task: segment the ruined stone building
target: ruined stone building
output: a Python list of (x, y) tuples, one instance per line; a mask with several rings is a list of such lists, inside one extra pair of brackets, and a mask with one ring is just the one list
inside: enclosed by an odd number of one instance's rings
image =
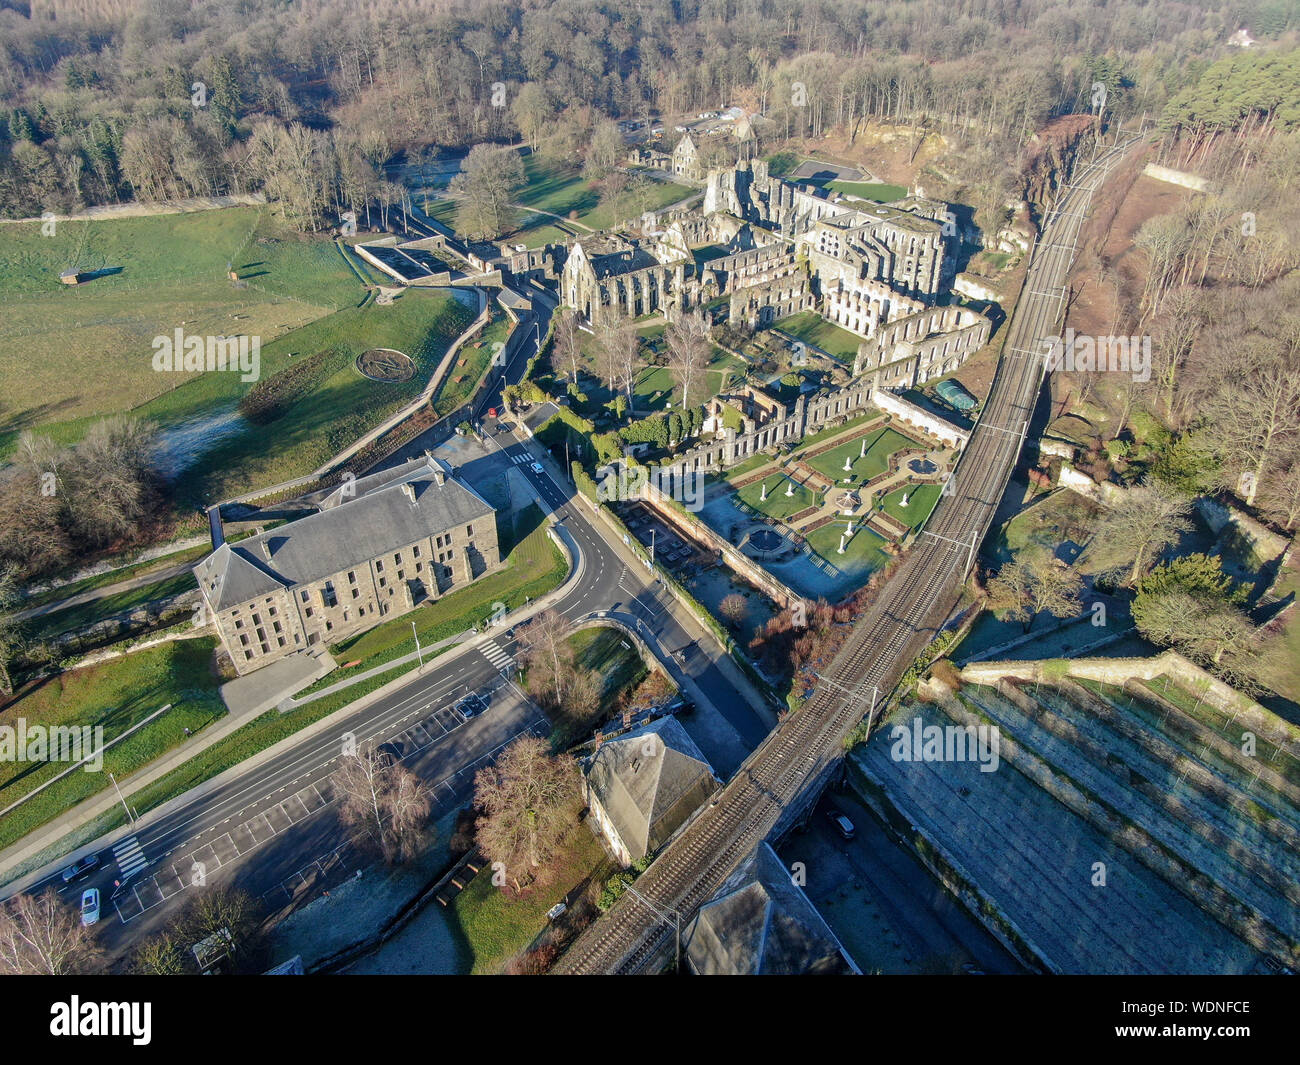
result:
[(500, 566), (494, 508), (429, 455), (375, 475), (345, 482), (319, 504), (318, 512), (233, 544), (225, 542), (194, 568), (199, 590), (237, 672), (244, 674), (297, 651), (333, 643), (466, 585)]

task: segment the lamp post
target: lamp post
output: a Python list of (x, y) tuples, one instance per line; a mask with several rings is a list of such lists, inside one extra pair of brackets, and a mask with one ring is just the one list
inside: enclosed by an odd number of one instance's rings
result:
[(109, 773), (110, 778), (114, 784), (115, 790), (120, 801), (128, 817), (129, 823), (134, 825), (136, 820), (130, 808), (127, 804), (123, 796), (113, 773)]
[(422, 652), (414, 619), (411, 620), (412, 629), (419, 661), (419, 668), (421, 671), (423, 667)]

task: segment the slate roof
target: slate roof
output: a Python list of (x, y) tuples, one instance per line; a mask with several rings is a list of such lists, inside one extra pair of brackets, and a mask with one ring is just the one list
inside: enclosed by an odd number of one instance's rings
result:
[(719, 787), (708, 761), (674, 717), (664, 717), (603, 744), (587, 769), (587, 782), (633, 860), (658, 849)]
[[(420, 540), (474, 520), (495, 515), (493, 509), (474, 491), (448, 475), (448, 471), (435, 459), (426, 456), (371, 478), (356, 481), (356, 498), (340, 499), (337, 493), (324, 503), (322, 511), (234, 544), (226, 543), (195, 567), (196, 578), (214, 609), (222, 610), (287, 587), (314, 582)], [(403, 491), (405, 483), (413, 486), (414, 502)]]
[(700, 975), (846, 975), (858, 972), (827, 924), (792, 878), (770, 845), (765, 842), (759, 845), (697, 914), (684, 933), (685, 953), (693, 971)]

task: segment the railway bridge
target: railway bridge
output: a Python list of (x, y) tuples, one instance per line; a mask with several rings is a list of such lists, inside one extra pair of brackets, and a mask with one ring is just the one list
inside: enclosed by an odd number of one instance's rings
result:
[(674, 921), (684, 925), (752, 849), (770, 834), (811, 782), (825, 777), (828, 766), (842, 757), (845, 737), (897, 683), (949, 616), (990, 525), (1024, 443), (1046, 372), (1044, 339), (1060, 333), (1065, 309), (1064, 290), (1090, 197), (1138, 136), (1120, 133), (1116, 146), (1103, 150), (1071, 180), (1033, 247), (1024, 285), (1010, 324), (989, 398), (949, 484), (919, 538), (819, 682), (810, 701), (765, 738), (709, 806), (700, 810), (613, 908), (580, 934), (552, 971), (558, 974), (632, 974), (658, 971), (673, 949)]

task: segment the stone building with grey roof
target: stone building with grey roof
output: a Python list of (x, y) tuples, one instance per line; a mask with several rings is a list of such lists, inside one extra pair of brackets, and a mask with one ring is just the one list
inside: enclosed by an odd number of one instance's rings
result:
[(702, 907), (683, 932), (684, 953), (692, 972), (698, 975), (839, 975), (860, 974), (857, 966), (768, 843), (761, 843)]
[(237, 672), (243, 675), (284, 656), (338, 641), (464, 586), (500, 566), (495, 510), (472, 489), (454, 477), (443, 463), (427, 455), (364, 479), (349, 479), (317, 503), (317, 512), (234, 544), (224, 543), (194, 568), (199, 588)]
[(675, 717), (667, 716), (604, 743), (592, 758), (585, 771), (587, 798), (591, 820), (616, 858), (625, 866), (659, 850), (698, 808), (704, 805), (720, 786), (709, 763)]

